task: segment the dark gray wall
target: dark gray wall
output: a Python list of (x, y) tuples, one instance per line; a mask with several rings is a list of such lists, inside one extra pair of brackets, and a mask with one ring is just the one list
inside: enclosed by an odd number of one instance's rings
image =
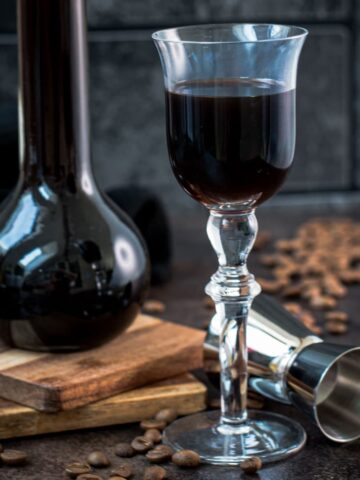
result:
[[(354, 9), (355, 1), (342, 0), (186, 0), (173, 2), (165, 0), (88, 0), (88, 16), (90, 32), (90, 68), (93, 156), (96, 175), (103, 189), (125, 183), (133, 183), (149, 186), (178, 208), (192, 204), (173, 179), (168, 162), (165, 144), (162, 77), (158, 57), (150, 38), (151, 32), (157, 28), (174, 25), (226, 21), (271, 21), (300, 24), (309, 28), (310, 33), (304, 48), (299, 67), (297, 148), (294, 167), (283, 190), (294, 192), (345, 191), (356, 190), (360, 184), (360, 142), (355, 129), (360, 122), (360, 101), (357, 94), (357, 78), (360, 74), (360, 62), (356, 62), (359, 38), (356, 22), (360, 14)], [(17, 68), (15, 27), (14, 0), (0, 0), (0, 101), (16, 98)], [(7, 10), (2, 16), (1, 9)]]

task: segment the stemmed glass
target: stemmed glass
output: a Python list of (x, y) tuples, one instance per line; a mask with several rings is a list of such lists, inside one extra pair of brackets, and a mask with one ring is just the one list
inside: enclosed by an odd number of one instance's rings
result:
[(272, 413), (246, 410), (247, 386), (247, 364), (246, 323), (252, 301), (260, 292), (260, 287), (248, 270), (246, 263), (257, 233), (256, 207), (274, 194), (283, 182), (292, 163), (295, 143), (295, 94), (298, 58), (308, 31), (300, 27), (264, 24), (216, 24), (167, 29), (154, 33), (153, 37), (160, 55), (164, 75), (167, 125), (167, 141), (171, 164), (177, 180), (188, 194), (208, 208), (210, 214), (207, 227), (208, 237), (218, 257), (219, 267), (205, 289), (215, 302), (217, 321), (221, 323), (219, 354), (221, 369), (221, 412), (206, 412), (179, 419), (165, 430), (165, 440), (176, 449), (193, 449), (198, 451), (203, 461), (215, 464), (238, 464), (246, 458), (257, 455), (264, 461), (278, 460), (299, 450), (305, 443), (305, 432), (299, 424), (285, 417)]

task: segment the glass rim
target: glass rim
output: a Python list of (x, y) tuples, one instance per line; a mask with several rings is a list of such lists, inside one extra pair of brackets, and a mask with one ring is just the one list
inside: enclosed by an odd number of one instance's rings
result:
[[(282, 42), (302, 38), (307, 36), (309, 32), (306, 28), (295, 25), (280, 24), (274, 23), (220, 23), (198, 24), (162, 29), (157, 31), (152, 34), (152, 40), (167, 43), (192, 44), (206, 45), (227, 44), (243, 44), (277, 42)], [(233, 26), (271, 27), (269, 26), (282, 27), (294, 29), (297, 33), (289, 36), (276, 38), (268, 38), (257, 40), (240, 40), (242, 39), (234, 40), (184, 40), (173, 38), (161, 38), (162, 35), (166, 33), (180, 31), (184, 31), (196, 28), (208, 29), (216, 27), (235, 27)]]

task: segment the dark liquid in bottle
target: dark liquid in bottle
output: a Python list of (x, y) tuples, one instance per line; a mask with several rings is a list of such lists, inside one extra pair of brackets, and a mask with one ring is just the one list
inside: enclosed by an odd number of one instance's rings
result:
[(271, 196), (281, 186), (292, 163), (295, 139), (295, 90), (286, 90), (277, 82), (252, 79), (222, 79), (210, 81), (182, 82), (177, 85), (174, 92), (166, 91), (167, 121), (167, 137), (171, 163), (175, 174), (182, 187), (195, 199), (208, 206), (225, 206), (258, 205)]
[(143, 243), (129, 219), (100, 193), (93, 178), (89, 155), (89, 135), (87, 124), (85, 11), (84, 2), (68, 0), (61, 1), (33, 0), (18, 3), (18, 16), (20, 72), (20, 107), (22, 147), (21, 152), (21, 174), (17, 187), (1, 206), (0, 213), (0, 339), (13, 347), (35, 350), (64, 352), (94, 347), (109, 340), (129, 326), (139, 311), (144, 298), (148, 281), (148, 262)]

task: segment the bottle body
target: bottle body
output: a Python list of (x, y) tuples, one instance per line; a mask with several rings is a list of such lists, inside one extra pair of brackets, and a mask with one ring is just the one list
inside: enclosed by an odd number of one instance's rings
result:
[(18, 0), (19, 90), (20, 175), (17, 189), (4, 201), (0, 214), (0, 337), (11, 345), (20, 348), (47, 351), (71, 351), (94, 347), (108, 340), (129, 326), (138, 312), (148, 284), (148, 261), (145, 247), (134, 225), (121, 211), (102, 196), (93, 177), (91, 165), (87, 73), (87, 47), (85, 5), (84, 0)]
[(1, 336), (11, 345), (20, 348), (48, 351), (70, 351), (94, 347), (106, 341), (129, 326), (139, 311), (148, 282), (148, 267), (145, 247), (129, 219), (114, 207), (109, 205), (97, 191), (90, 196), (81, 190), (74, 193), (53, 191), (45, 182), (35, 185), (19, 185), (17, 191), (7, 199), (0, 217), (0, 308)]

